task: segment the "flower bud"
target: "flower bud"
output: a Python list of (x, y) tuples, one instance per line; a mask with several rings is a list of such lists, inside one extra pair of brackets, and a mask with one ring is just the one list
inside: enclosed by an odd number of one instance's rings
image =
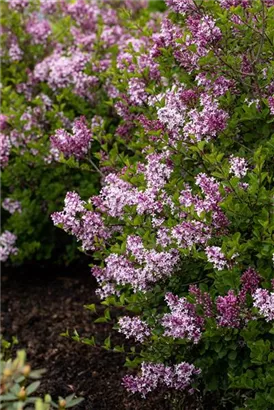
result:
[(4, 368), (3, 375), (6, 379), (7, 378), (11, 376), (12, 376), (12, 370), (10, 368), (6, 368), (5, 370)]
[(66, 404), (66, 400), (62, 399), (60, 400), (59, 401), (59, 407), (61, 408), (65, 408)]
[(21, 387), (21, 388), (18, 394), (17, 393), (17, 397), (20, 398), (18, 399), (23, 401), (25, 400), (27, 396), (26, 392), (25, 387)]
[(31, 371), (31, 369), (30, 365), (25, 365), (22, 370), (22, 374), (26, 377), (28, 377)]

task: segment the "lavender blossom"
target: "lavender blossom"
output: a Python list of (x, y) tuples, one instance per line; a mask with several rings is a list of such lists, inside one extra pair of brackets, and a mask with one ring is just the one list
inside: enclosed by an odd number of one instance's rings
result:
[(201, 370), (194, 367), (194, 365), (184, 362), (178, 364), (173, 366), (165, 366), (162, 364), (147, 363), (143, 362), (141, 366), (141, 375), (135, 377), (131, 375), (128, 375), (123, 378), (123, 384), (127, 390), (133, 393), (140, 393), (145, 398), (148, 393), (151, 392), (161, 386), (178, 390), (187, 390), (190, 386), (194, 376), (200, 374)]
[(4, 114), (0, 114), (0, 131), (1, 131), (5, 130), (8, 124), (7, 122), (8, 120), (8, 116)]
[(72, 129), (73, 134), (70, 134), (66, 131), (64, 129), (60, 129), (56, 131), (55, 135), (51, 137), (51, 141), (52, 147), (57, 149), (61, 152), (67, 157), (74, 155), (77, 159), (81, 159), (87, 154), (90, 147), (92, 136), (87, 126), (86, 121), (84, 117), (80, 117), (80, 118), (74, 121)]
[(26, 32), (31, 35), (31, 40), (33, 44), (45, 44), (47, 40), (51, 33), (51, 29), (50, 25), (48, 21), (44, 19), (42, 20), (38, 17), (34, 15), (31, 17), (27, 23), (26, 28)]
[(169, 336), (176, 339), (180, 338), (189, 340), (196, 344), (198, 343), (202, 335), (202, 331), (203, 319), (196, 314), (195, 307), (194, 305), (190, 303), (183, 297), (179, 299), (179, 298), (171, 293), (166, 293), (165, 299), (171, 311), (171, 313), (164, 315), (161, 322), (165, 329), (164, 335)]
[(240, 306), (238, 298), (231, 289), (225, 297), (220, 296), (216, 298), (216, 305), (219, 315), (217, 319), (218, 324), (223, 327), (238, 328), (240, 325)]
[(11, 198), (5, 198), (2, 204), (2, 207), (6, 210), (12, 214), (16, 212), (22, 213), (21, 203), (18, 201)]
[(241, 178), (245, 176), (248, 170), (246, 161), (244, 158), (236, 157), (234, 157), (233, 154), (230, 158), (230, 171), (228, 171), (236, 176), (236, 177)]
[(7, 261), (8, 257), (11, 255), (16, 255), (18, 252), (18, 248), (14, 246), (15, 243), (17, 239), (17, 236), (6, 230), (0, 236), (0, 261), (3, 262)]
[(8, 164), (10, 151), (11, 147), (10, 141), (8, 136), (5, 134), (0, 133), (0, 164), (1, 168), (3, 168)]
[(221, 248), (216, 246), (207, 246), (205, 250), (207, 257), (208, 261), (212, 263), (213, 263), (213, 267), (218, 270), (223, 270), (228, 264), (227, 259), (226, 259), (224, 254), (221, 252)]
[(144, 343), (142, 342), (144, 342), (146, 338), (150, 336), (150, 330), (147, 324), (139, 318), (138, 317), (134, 317), (132, 318), (128, 316), (123, 316), (125, 317), (120, 318), (118, 323), (120, 327), (119, 332), (123, 333), (126, 337), (128, 340), (131, 336), (132, 337), (138, 342)]
[(254, 292), (253, 297), (254, 303), (253, 301), (253, 306), (259, 309), (259, 313), (265, 318), (267, 322), (274, 320), (274, 292), (269, 292), (268, 290), (259, 288)]

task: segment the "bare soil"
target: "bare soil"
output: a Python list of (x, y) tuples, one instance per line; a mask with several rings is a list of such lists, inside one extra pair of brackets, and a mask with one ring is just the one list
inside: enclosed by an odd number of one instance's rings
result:
[(100, 348), (94, 348), (71, 340), (59, 335), (67, 330), (72, 334), (75, 328), (81, 336), (89, 337), (94, 334), (98, 340), (102, 341), (110, 334), (114, 344), (124, 343), (124, 337), (112, 329), (112, 324), (93, 324), (94, 318), (91, 312), (85, 309), (82, 305), (94, 303), (101, 309), (100, 303), (95, 294), (95, 283), (86, 267), (80, 267), (69, 270), (57, 271), (57, 267), (43, 266), (26, 266), (16, 269), (2, 270), (2, 291), (1, 332), (5, 339), (10, 340), (12, 336), (16, 336), (20, 342), (15, 348), (26, 348), (29, 363), (34, 368), (45, 368), (47, 371), (43, 377), (39, 392), (51, 394), (55, 400), (59, 396), (65, 397), (73, 392), (78, 396), (84, 397), (84, 402), (77, 406), (77, 410), (140, 410), (171, 410), (171, 405), (162, 392), (152, 394), (145, 400), (140, 397), (128, 394), (121, 384), (121, 379), (129, 370), (123, 366), (125, 359), (124, 354), (110, 352)]

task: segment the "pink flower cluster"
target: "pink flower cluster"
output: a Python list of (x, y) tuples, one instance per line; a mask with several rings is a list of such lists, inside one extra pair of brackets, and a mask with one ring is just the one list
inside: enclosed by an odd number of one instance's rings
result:
[[(172, 132), (174, 136), (179, 137), (179, 133), (183, 130), (183, 127), (186, 121), (187, 107), (183, 100), (182, 101), (181, 95), (184, 89), (180, 88), (177, 92), (174, 88), (166, 91), (165, 96), (165, 106), (157, 109), (158, 118), (161, 122), (163, 124)], [(160, 95), (157, 99), (161, 99), (164, 97)]]
[(87, 154), (90, 147), (92, 136), (90, 130), (88, 129), (86, 121), (84, 117), (80, 117), (74, 121), (72, 129), (72, 134), (68, 133), (66, 130), (62, 129), (57, 130), (54, 136), (51, 137), (51, 143), (52, 147), (63, 153), (65, 157), (69, 157), (74, 155), (77, 159), (81, 159)]
[(118, 322), (120, 327), (119, 332), (123, 333), (126, 337), (127, 339), (131, 337), (132, 337), (136, 340), (135, 341), (143, 343), (147, 337), (149, 337), (151, 333), (149, 328), (147, 324), (139, 318), (138, 317), (134, 317), (132, 318), (128, 316), (123, 316), (125, 317), (120, 318)]
[(164, 187), (164, 186), (168, 181), (171, 175), (173, 168), (171, 161), (168, 158), (170, 153), (166, 152), (167, 153), (155, 154), (150, 154), (146, 157), (147, 163), (144, 174), (145, 178), (147, 182), (147, 188), (150, 189), (159, 190)]
[(22, 213), (21, 203), (18, 201), (11, 198), (5, 198), (2, 203), (2, 207), (6, 210), (12, 214), (16, 212)]
[(180, 202), (183, 205), (187, 207), (194, 205), (195, 209), (199, 216), (203, 212), (215, 211), (218, 210), (218, 205), (223, 199), (221, 195), (219, 190), (220, 186), (216, 181), (214, 177), (209, 177), (203, 173), (199, 173), (196, 178), (196, 185), (198, 185), (204, 195), (204, 200), (197, 197), (193, 197), (189, 189), (181, 193)]
[(41, 11), (46, 14), (51, 14), (55, 12), (57, 7), (56, 0), (40, 0), (41, 6)]
[(115, 174), (109, 174), (105, 179), (105, 186), (101, 190), (100, 195), (92, 198), (92, 203), (102, 211), (113, 217), (122, 217), (124, 212), (124, 207), (128, 205), (136, 205), (136, 194), (137, 190), (130, 183), (125, 181), (120, 178)]
[(144, 398), (150, 392), (151, 392), (159, 387), (164, 386), (172, 389), (183, 390), (189, 389), (194, 377), (201, 373), (200, 369), (195, 368), (195, 366), (186, 362), (171, 366), (165, 366), (162, 364), (147, 363), (143, 362), (141, 366), (141, 375), (135, 377), (131, 375), (128, 375), (123, 378), (123, 384), (127, 390), (133, 393), (140, 393)]
[(165, 314), (161, 322), (165, 330), (164, 335), (169, 336), (176, 339), (179, 338), (186, 339), (196, 344), (200, 341), (201, 335), (202, 326), (204, 322), (202, 318), (197, 315), (195, 310), (195, 306), (187, 301), (185, 297), (179, 298), (171, 293), (168, 293), (165, 295), (165, 299), (172, 313)]
[[(257, 302), (254, 302), (254, 306), (258, 302), (257, 308), (258, 307), (263, 305), (264, 295), (268, 294), (262, 289), (258, 289), (259, 284), (261, 279), (257, 272), (252, 268), (248, 268), (241, 277), (241, 289), (237, 296), (234, 291), (230, 290), (226, 296), (221, 296), (217, 297), (216, 302), (216, 306), (218, 314), (216, 319), (219, 326), (225, 327), (236, 328), (240, 327), (242, 321), (250, 320), (250, 315), (247, 308), (246, 299), (247, 294), (253, 295), (258, 295), (258, 299)], [(263, 291), (260, 295), (260, 290), (263, 290)], [(259, 303), (262, 302), (262, 305)]]
[(10, 232), (6, 230), (0, 236), (0, 261), (3, 262), (7, 261), (8, 258), (11, 254), (16, 255), (18, 252), (18, 248), (14, 246), (17, 239), (17, 236)]

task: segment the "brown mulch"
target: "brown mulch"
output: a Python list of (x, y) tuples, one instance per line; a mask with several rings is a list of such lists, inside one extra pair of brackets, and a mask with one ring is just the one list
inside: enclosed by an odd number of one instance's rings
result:
[(124, 338), (118, 333), (113, 331), (111, 325), (93, 323), (94, 315), (82, 306), (95, 302), (101, 310), (99, 302), (95, 295), (95, 284), (88, 270), (82, 267), (71, 272), (65, 271), (61, 272), (51, 267), (24, 267), (2, 272), (2, 293), (1, 332), (5, 339), (10, 340), (13, 335), (19, 339), (19, 345), (15, 348), (26, 348), (29, 363), (34, 368), (46, 368), (47, 372), (43, 377), (39, 392), (48, 393), (55, 399), (59, 396), (65, 397), (73, 392), (77, 395), (85, 398), (84, 402), (77, 406), (77, 410), (140, 410), (170, 410), (171, 406), (169, 400), (165, 400), (164, 394), (152, 394), (145, 400), (140, 397), (128, 394), (121, 384), (121, 379), (129, 370), (123, 366), (125, 358), (122, 354), (110, 352), (103, 349), (90, 347), (59, 335), (67, 330), (72, 334), (75, 328), (80, 335), (87, 337), (94, 335), (101, 343), (110, 333), (113, 344), (123, 344)]

